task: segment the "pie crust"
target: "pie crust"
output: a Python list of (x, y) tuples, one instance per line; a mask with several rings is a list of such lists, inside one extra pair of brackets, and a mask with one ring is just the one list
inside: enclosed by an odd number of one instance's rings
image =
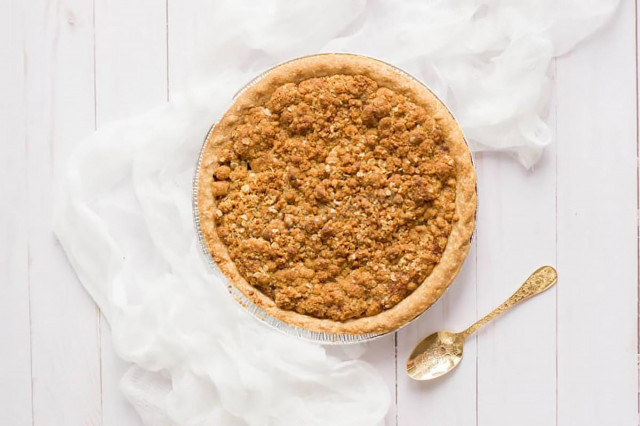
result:
[[(230, 280), (233, 285), (258, 307), (268, 314), (288, 324), (312, 331), (342, 334), (386, 333), (398, 329), (422, 313), (440, 297), (456, 276), (468, 252), (475, 223), (476, 201), (476, 177), (470, 153), (458, 124), (447, 109), (428, 88), (413, 78), (386, 63), (366, 57), (348, 54), (322, 54), (296, 59), (277, 66), (266, 73), (237, 97), (235, 102), (209, 134), (202, 153), (198, 181), (197, 203), (200, 226), (205, 244), (219, 268)], [(221, 170), (220, 145), (229, 142), (232, 134), (249, 110), (258, 106), (264, 107), (276, 90), (288, 83), (297, 84), (306, 80), (334, 76), (363, 76), (375, 82), (378, 88), (385, 88), (424, 109), (437, 124), (442, 142), (448, 149), (447, 155), (455, 161), (455, 180), (452, 187), (455, 194), (455, 213), (450, 221), (450, 231), (439, 261), (425, 279), (414, 290), (392, 306), (370, 316), (362, 316), (345, 320), (315, 317), (279, 307), (274, 300), (247, 281), (230, 255), (229, 248), (222, 240), (216, 221), (223, 213), (217, 208), (216, 185), (228, 188), (228, 184), (219, 182), (227, 178), (229, 170)]]

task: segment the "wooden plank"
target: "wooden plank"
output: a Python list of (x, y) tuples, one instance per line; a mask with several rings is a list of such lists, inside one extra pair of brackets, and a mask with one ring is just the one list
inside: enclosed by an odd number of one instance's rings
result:
[(603, 425), (629, 425), (638, 423), (637, 337), (638, 269), (637, 160), (636, 119), (635, 18), (634, 1), (628, 0), (622, 2), (613, 22), (587, 44), (557, 61), (558, 89), (557, 130), (558, 142), (558, 266), (561, 280), (558, 286), (558, 424)]
[(34, 424), (53, 424), (82, 422), (86, 424), (98, 424), (101, 416), (98, 340), (96, 311), (93, 303), (80, 286), (50, 231), (51, 195), (50, 183), (56, 170), (64, 167), (64, 161), (72, 143), (93, 129), (92, 57), (90, 8), (66, 4), (63, 10), (35, 8), (26, 20), (30, 29), (26, 51), (30, 67), (27, 76), (27, 83), (29, 163), (30, 227), (33, 342)]
[(103, 426), (131, 426), (140, 424), (140, 418), (126, 398), (121, 394), (119, 383), (121, 378), (131, 365), (119, 358), (114, 349), (113, 346), (110, 328), (105, 318), (101, 316), (101, 335), (102, 349), (101, 353), (102, 371), (102, 384), (104, 405), (103, 420)]
[(455, 331), (461, 330), (476, 320), (476, 240), (474, 239), (471, 250), (457, 279), (439, 301), (417, 320), (398, 332), (398, 424), (402, 426), (415, 425), (441, 426), (456, 425), (476, 425), (476, 378), (477, 356), (476, 348), (477, 342), (475, 337), (469, 338), (464, 347), (464, 359), (458, 367), (445, 378), (431, 382), (415, 382), (406, 375), (406, 361), (411, 351), (420, 340), (433, 332), (445, 329)]
[(128, 118), (137, 113), (141, 113), (167, 99), (167, 82), (166, 5), (164, 1), (146, 0), (132, 2), (125, 0), (95, 0), (95, 52), (96, 74), (96, 114), (98, 126), (113, 120)]
[(366, 350), (361, 358), (363, 360), (370, 363), (382, 376), (389, 389), (390, 393), (391, 403), (390, 408), (385, 418), (385, 426), (395, 426), (397, 418), (396, 377), (396, 333), (389, 335), (365, 344)]
[(209, 20), (207, 18), (213, 11), (214, 3), (207, 0), (167, 0), (168, 34), (167, 32), (169, 97), (171, 97), (171, 93), (175, 93), (186, 88), (191, 75), (195, 68), (204, 58), (197, 56), (204, 51), (202, 44), (205, 28)]
[(0, 339), (2, 343), (0, 349), (0, 424), (23, 426), (32, 425), (30, 321), (28, 257), (28, 225), (25, 219), (28, 209), (26, 170), (24, 83), (25, 63), (23, 55), (24, 38), (22, 1), (15, 0), (0, 2), (0, 61), (3, 65), (0, 69), (0, 125), (2, 136), (0, 143), (0, 189), (4, 203), (0, 211)]
[[(638, 6), (638, 0), (636, 0), (634, 5), (636, 14), (635, 25), (635, 42), (636, 54), (635, 63), (636, 115), (636, 156), (637, 160), (636, 167), (636, 214), (638, 215), (637, 242), (637, 251), (639, 259), (640, 257), (640, 36), (639, 32), (640, 20), (640, 9)], [(637, 315), (638, 319), (636, 336), (638, 337), (637, 347), (638, 361), (638, 412), (639, 419), (640, 417), (640, 263), (638, 266), (638, 280), (637, 297), (638, 301), (637, 308)]]
[(92, 18), (92, 6), (81, 0), (65, 0), (55, 3), (35, 2), (25, 3), (25, 82), (27, 157), (29, 211), (26, 216), (29, 226), (30, 277), (31, 295), (33, 403), (33, 424), (39, 425), (81, 424), (96, 425), (101, 424), (101, 408), (98, 318), (95, 305), (77, 280), (51, 230), (53, 176), (65, 167), (66, 158), (77, 141), (94, 130)]
[[(167, 100), (167, 29), (166, 3), (150, 0), (132, 2), (125, 0), (95, 0), (95, 11), (96, 120), (98, 127), (116, 119), (125, 119)], [(114, 352), (109, 326), (103, 318), (101, 327), (102, 337), (102, 382), (104, 421), (104, 426), (125, 426), (139, 424), (140, 420), (132, 406), (126, 401), (119, 388), (119, 380), (129, 365), (120, 360)]]
[[(484, 316), (511, 295), (535, 269), (543, 265), (555, 265), (556, 253), (555, 153), (552, 145), (546, 151), (535, 170), (527, 171), (513, 159), (503, 155), (483, 154), (478, 161), (479, 197), (480, 207), (478, 218), (478, 315)], [(556, 403), (555, 395), (556, 383), (555, 359), (556, 351), (556, 314), (555, 287), (528, 301), (478, 331), (478, 425), (512, 424), (527, 425), (555, 424)]]

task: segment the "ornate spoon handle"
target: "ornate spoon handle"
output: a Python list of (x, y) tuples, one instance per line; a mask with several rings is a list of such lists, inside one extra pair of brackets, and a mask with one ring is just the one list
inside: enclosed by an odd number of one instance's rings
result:
[(557, 272), (552, 266), (543, 266), (530, 275), (529, 277), (516, 292), (498, 307), (481, 319), (459, 334), (464, 339), (477, 331), (481, 327), (502, 313), (523, 301), (546, 290), (554, 285), (557, 281)]

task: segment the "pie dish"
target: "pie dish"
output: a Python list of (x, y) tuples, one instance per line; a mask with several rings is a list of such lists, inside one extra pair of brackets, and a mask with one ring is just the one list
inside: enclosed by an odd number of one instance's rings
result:
[(358, 335), (377, 335), (396, 330), (422, 313), (440, 297), (458, 273), (467, 254), (475, 222), (476, 200), (476, 179), (471, 156), (459, 126), (447, 109), (427, 87), (395, 67), (374, 59), (350, 54), (323, 54), (296, 59), (273, 68), (244, 90), (208, 135), (200, 157), (194, 192), (196, 221), (204, 247), (235, 289), (265, 314), (294, 327), (319, 333)]

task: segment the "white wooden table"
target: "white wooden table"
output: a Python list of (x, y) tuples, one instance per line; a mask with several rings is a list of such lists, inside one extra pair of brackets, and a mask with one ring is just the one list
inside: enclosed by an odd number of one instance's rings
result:
[[(508, 156), (478, 154), (479, 206), (477, 236), (460, 278), (440, 302), (416, 322), (396, 334), (373, 343), (365, 356), (385, 376), (394, 398), (387, 425), (638, 425), (638, 232), (637, 7), (632, 0), (625, 0), (613, 23), (569, 56), (557, 59), (554, 65), (555, 97), (550, 113), (557, 139), (534, 170), (526, 172)], [(105, 123), (129, 116), (171, 98), (190, 66), (195, 39), (191, 26), (203, 0), (70, 0), (44, 1), (1, 0), (0, 13), (0, 426), (89, 425), (124, 426), (139, 424), (139, 420), (118, 391), (118, 381), (126, 366), (114, 353), (107, 324), (74, 275), (50, 230), (52, 176), (60, 170), (77, 141)], [(403, 373), (408, 352), (420, 337), (440, 328), (460, 329), (498, 304), (516, 288), (528, 273), (541, 264), (558, 265), (559, 285), (487, 327), (467, 342), (463, 364), (447, 378), (433, 383), (412, 383)]]

